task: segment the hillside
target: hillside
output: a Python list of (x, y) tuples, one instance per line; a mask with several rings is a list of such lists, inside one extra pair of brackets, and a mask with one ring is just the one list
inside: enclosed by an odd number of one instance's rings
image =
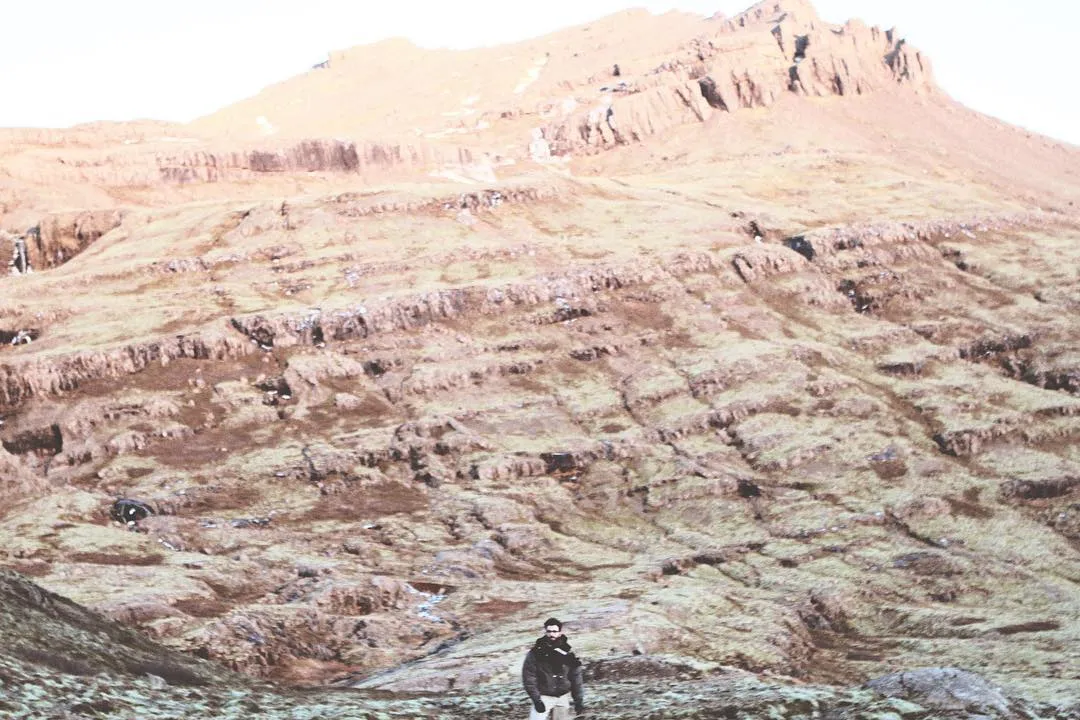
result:
[[(771, 0), (730, 19), (629, 11), (521, 44), (463, 52), (421, 50), (400, 39), (334, 53), (318, 67), (187, 126), (149, 123), (0, 131), (0, 241), (33, 269), (0, 282), (0, 461), (4, 468), (0, 555), (0, 591), (22, 598), (49, 591), (66, 597), (63, 622), (97, 623), (144, 653), (169, 653), (165, 684), (138, 678), (145, 654), (110, 665), (111, 687), (178, 702), (160, 716), (180, 717), (187, 685), (225, 707), (230, 689), (281, 717), (319, 703), (394, 716), (519, 716), (518, 667), (544, 616), (565, 617), (602, 717), (736, 717), (734, 713), (804, 717), (1076, 717), (1080, 637), (1080, 149), (1017, 129), (959, 106), (934, 84), (930, 61), (891, 30), (824, 23), (808, 3)], [(74, 698), (82, 672), (21, 649), (0, 651), (0, 679), (30, 698), (43, 677)], [(929, 697), (918, 685), (982, 682), (951, 671), (864, 686), (868, 680), (925, 667), (955, 667), (986, 679), (969, 702)], [(109, 516), (117, 498), (137, 499), (153, 512), (128, 526)], [(137, 704), (115, 704), (105, 716), (150, 712)], [(87, 657), (78, 643), (60, 655)]]

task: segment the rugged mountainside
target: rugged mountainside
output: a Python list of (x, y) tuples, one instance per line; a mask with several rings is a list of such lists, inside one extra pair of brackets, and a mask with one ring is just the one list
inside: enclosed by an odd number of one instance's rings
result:
[[(0, 653), (0, 708), (8, 718), (136, 717), (141, 718), (352, 718), (356, 719), (488, 717), (503, 720), (520, 717), (520, 690), (507, 684), (490, 685), (481, 690), (431, 694), (382, 692), (340, 688), (292, 689), (256, 682), (214, 664), (167, 649), (47, 591), (14, 573), (0, 570), (0, 628), (6, 643)], [(608, 707), (603, 717), (737, 717), (746, 715), (799, 718), (809, 712), (836, 718), (911, 717), (964, 718), (972, 711), (1027, 718), (1049, 717), (1057, 708), (1012, 698), (974, 674), (949, 667), (888, 675), (859, 688), (784, 685), (731, 669), (721, 673), (660, 658), (639, 658), (593, 662), (589, 670), (590, 701)], [(1080, 708), (1066, 709), (1064, 717), (1074, 717)]]
[[(564, 616), (575, 648), (589, 661), (590, 707), (603, 717), (1080, 717), (1080, 322), (1080, 151), (962, 109), (934, 86), (928, 61), (893, 31), (823, 22), (806, 2), (770, 1), (731, 19), (628, 12), (522, 44), (460, 53), (421, 50), (398, 40), (334, 54), (320, 67), (186, 127), (150, 123), (0, 133), (0, 243), (13, 254), (13, 273), (0, 284), (0, 461), (3, 465), (0, 559), (4, 638), (21, 622), (35, 631), (0, 651), (0, 680), (11, 717), (66, 717), (40, 701), (41, 691), (103, 716), (305, 715), (518, 717), (522, 704), (515, 677), (539, 620)], [(117, 498), (137, 500), (135, 516), (109, 516)]]

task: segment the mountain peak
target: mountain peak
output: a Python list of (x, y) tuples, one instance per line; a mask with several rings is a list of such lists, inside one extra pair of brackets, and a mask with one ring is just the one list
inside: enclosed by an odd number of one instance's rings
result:
[(920, 93), (936, 92), (929, 64), (923, 55), (890, 32), (855, 22), (838, 27), (822, 23), (812, 4), (803, 0), (771, 0), (759, 3), (732, 18), (718, 20), (677, 12), (654, 15), (642, 9), (628, 10), (521, 43), (462, 51), (421, 49), (406, 40), (396, 39), (333, 53), (327, 65), (278, 84), (257, 95), (197, 121), (192, 128), (209, 134), (256, 138), (271, 134), (283, 137), (403, 138), (460, 144), (483, 151), (517, 145), (522, 160), (538, 127), (554, 154), (635, 142), (671, 127), (703, 121), (713, 114), (771, 105), (785, 96), (851, 96), (905, 89)]
[(733, 20), (736, 24), (743, 25), (753, 23), (776, 23), (788, 18), (793, 18), (801, 22), (811, 22), (819, 19), (818, 13), (812, 3), (807, 0), (763, 0), (735, 16)]

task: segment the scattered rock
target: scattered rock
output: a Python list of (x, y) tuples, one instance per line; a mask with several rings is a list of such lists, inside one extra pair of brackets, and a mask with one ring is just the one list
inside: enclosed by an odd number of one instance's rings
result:
[(869, 681), (865, 686), (884, 696), (901, 698), (933, 710), (944, 711), (961, 711), (969, 713), (985, 713), (993, 717), (1030, 717), (1019, 713), (1002, 691), (977, 674), (957, 668), (943, 667), (933, 667), (895, 673)]

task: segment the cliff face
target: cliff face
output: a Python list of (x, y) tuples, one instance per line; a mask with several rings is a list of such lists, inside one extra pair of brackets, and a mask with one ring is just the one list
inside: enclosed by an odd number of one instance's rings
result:
[(416, 171), (446, 163), (471, 163), (471, 154), (467, 149), (437, 147), (430, 145), (315, 139), (293, 143), (267, 142), (236, 148), (223, 148), (219, 145), (191, 138), (181, 143), (148, 142), (95, 150), (75, 146), (59, 149), (49, 146), (44, 149), (27, 148), (10, 166), (10, 173), (19, 180), (36, 183), (78, 183), (104, 188), (133, 188), (251, 180), (265, 174), (306, 173), (341, 173), (376, 178)]
[(884, 31), (855, 20), (838, 27), (822, 22), (809, 3), (765, 1), (732, 19), (714, 21), (707, 31), (680, 48), (674, 56), (639, 77), (615, 80), (603, 89), (598, 103), (584, 111), (550, 124), (543, 131), (555, 154), (635, 142), (681, 124), (704, 121), (716, 113), (766, 107), (789, 95), (822, 97), (861, 95), (901, 88), (923, 94), (936, 92), (928, 59), (893, 31)]
[(58, 213), (50, 214), (28, 230), (25, 238), (28, 258), (31, 268), (40, 270), (60, 265), (81, 252), (102, 236), (119, 226), (125, 214), (120, 210)]
[(156, 155), (155, 162), (161, 181), (168, 183), (209, 182), (253, 178), (265, 173), (309, 173), (313, 172), (359, 174), (364, 176), (385, 177), (434, 166), (444, 162), (465, 164), (471, 161), (471, 153), (465, 149), (447, 149), (415, 144), (402, 144), (332, 140), (307, 140), (291, 145), (229, 152), (201, 151)]
[[(64, 213), (50, 213), (39, 219), (21, 232), (0, 231), (0, 257), (10, 258), (8, 264), (10, 274), (18, 274), (47, 269), (61, 265), (80, 253), (101, 237), (120, 225), (125, 212), (118, 210), (90, 210)], [(8, 332), (7, 342), (15, 336)]]

